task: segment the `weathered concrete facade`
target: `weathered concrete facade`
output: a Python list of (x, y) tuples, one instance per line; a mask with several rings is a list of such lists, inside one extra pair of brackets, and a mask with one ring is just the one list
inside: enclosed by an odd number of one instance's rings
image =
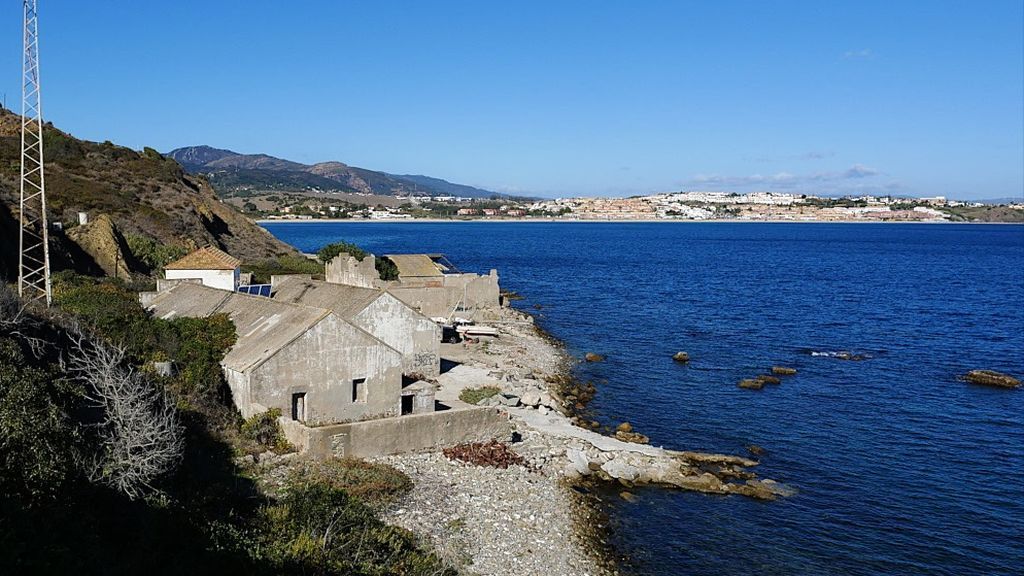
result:
[(158, 317), (169, 319), (176, 317), (204, 317), (217, 313), (227, 314), (237, 328), (238, 340), (221, 361), (236, 405), (245, 418), (277, 407), (285, 417), (313, 425), (320, 425), (399, 415), (400, 408), (402, 354), (329, 310), (280, 302), (271, 299), (221, 291), (190, 283), (182, 283), (149, 298), (149, 308)]
[(272, 296), (278, 301), (329, 309), (342, 318), (364, 330), (400, 352), (403, 358), (403, 373), (435, 377), (440, 371), (440, 355), (441, 328), (434, 322), (391, 294), (383, 290), (336, 284), (311, 279), (309, 276), (289, 275), (272, 277)]
[(293, 422), (283, 421), (286, 436), (290, 442), (304, 452), (316, 457), (345, 456), (362, 458), (383, 455), (433, 450), (468, 442), (480, 442), (495, 439), (506, 440), (511, 436), (512, 428), (508, 415), (495, 408), (474, 407), (472, 408), (411, 415), (393, 419), (375, 420), (312, 428)]
[(325, 277), (327, 281), (332, 283), (370, 288), (381, 288), (386, 283), (381, 280), (376, 268), (375, 257), (369, 254), (360, 261), (346, 253), (341, 253), (325, 265)]
[(454, 312), (470, 312), (498, 308), (500, 304), (499, 277), (495, 269), (487, 275), (457, 272), (439, 262), (444, 256), (421, 254), (389, 255), (384, 257), (394, 262), (399, 271), (399, 280), (387, 282), (381, 280), (375, 266), (372, 256), (367, 256), (361, 263), (346, 254), (341, 254), (326, 265), (325, 278), (330, 283), (369, 287), (383, 287), (411, 307), (428, 317), (447, 317)]

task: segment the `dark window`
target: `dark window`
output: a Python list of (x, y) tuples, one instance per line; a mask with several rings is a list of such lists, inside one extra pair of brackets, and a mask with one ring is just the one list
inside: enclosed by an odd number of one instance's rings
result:
[(405, 395), (401, 397), (401, 415), (405, 415), (413, 413), (413, 407), (414, 395)]
[(297, 421), (305, 421), (306, 417), (305, 410), (306, 410), (305, 401), (306, 393), (292, 393), (292, 410), (291, 419)]
[(366, 384), (366, 377), (352, 380), (352, 402), (365, 403), (367, 395)]

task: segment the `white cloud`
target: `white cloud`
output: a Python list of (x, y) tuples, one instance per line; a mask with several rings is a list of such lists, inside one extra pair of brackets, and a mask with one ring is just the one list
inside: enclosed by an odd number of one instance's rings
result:
[(843, 58), (848, 60), (865, 59), (870, 59), (874, 57), (873, 50), (865, 48), (866, 49), (853, 50), (849, 50), (843, 53)]
[(854, 164), (845, 170), (837, 171), (796, 174), (784, 171), (769, 175), (757, 174), (743, 176), (712, 174), (698, 174), (682, 185), (737, 191), (758, 189), (765, 190), (780, 190), (793, 191), (798, 190), (810, 192), (834, 193), (846, 190), (853, 192), (860, 191), (880, 190), (886, 187), (891, 187), (893, 183), (881, 184), (874, 182), (872, 178), (880, 175), (880, 171), (861, 164)]

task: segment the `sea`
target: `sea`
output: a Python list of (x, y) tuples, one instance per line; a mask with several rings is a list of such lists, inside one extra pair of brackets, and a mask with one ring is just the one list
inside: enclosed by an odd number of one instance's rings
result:
[[(530, 312), (578, 358), (591, 351), (607, 356), (603, 363), (579, 363), (575, 373), (599, 389), (592, 406), (602, 423), (629, 422), (658, 446), (744, 455), (752, 443), (765, 449), (756, 472), (797, 489), (796, 495), (771, 502), (655, 488), (638, 488), (635, 503), (619, 499), (613, 489), (602, 497), (610, 539), (626, 573), (648, 575), (934, 574), (941, 575), (1024, 574), (1024, 391), (968, 385), (959, 376), (972, 369), (992, 369), (1024, 378), (1024, 226), (963, 224), (414, 222), (406, 223), (266, 223), (276, 237), (308, 253), (337, 240), (351, 241), (374, 253), (443, 253), (463, 271), (499, 270), (501, 285), (525, 297), (514, 304)], [(773, 364), (797, 368), (798, 374), (759, 391), (737, 388), (737, 381), (765, 373)], [(687, 351), (692, 359), (687, 365), (671, 361), (674, 352)]]

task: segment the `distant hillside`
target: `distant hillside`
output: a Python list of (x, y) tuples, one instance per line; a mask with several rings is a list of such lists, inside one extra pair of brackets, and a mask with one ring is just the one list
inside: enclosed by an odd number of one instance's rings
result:
[[(445, 180), (421, 175), (400, 175), (390, 174), (391, 177), (418, 185), (422, 187), (431, 189), (446, 195), (461, 197), (469, 197), (478, 198), (480, 192), (487, 192), (478, 188), (460, 184), (452, 183)], [(504, 194), (500, 194), (488, 192), (488, 198), (493, 195), (504, 196)]]
[[(139, 152), (107, 142), (98, 143), (79, 140), (47, 124), (44, 130), (44, 149), (48, 206), (51, 222), (60, 222), (69, 235), (54, 231), (52, 236), (54, 269), (73, 268), (83, 271), (97, 271), (97, 265), (69, 239), (79, 211), (88, 213), (91, 220), (97, 220), (101, 214), (107, 214), (119, 233), (134, 243), (181, 251), (205, 245), (215, 245), (247, 261), (255, 261), (277, 256), (298, 254), (293, 248), (279, 241), (231, 207), (221, 202), (205, 179), (190, 175), (176, 162), (151, 149)], [(20, 116), (0, 109), (0, 231), (0, 276), (11, 278), (16, 275), (20, 131)], [(208, 160), (219, 152), (211, 149), (190, 157), (192, 161)]]
[(352, 166), (335, 161), (307, 165), (262, 154), (243, 154), (207, 146), (192, 146), (173, 150), (165, 155), (177, 161), (191, 173), (206, 175), (221, 196), (233, 196), (252, 191), (301, 191), (313, 188), (346, 192), (392, 196), (416, 195), (423, 196), (454, 195), (473, 198), (488, 198), (502, 195), (488, 190), (457, 184), (426, 176), (399, 176)]

